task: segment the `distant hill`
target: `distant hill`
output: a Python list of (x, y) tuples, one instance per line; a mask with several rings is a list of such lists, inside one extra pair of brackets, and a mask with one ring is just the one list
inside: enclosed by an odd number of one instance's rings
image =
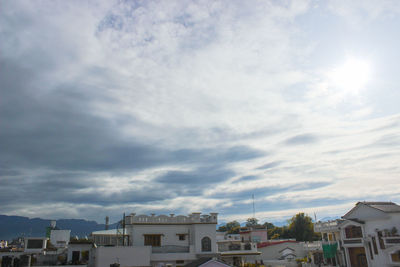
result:
[[(30, 236), (41, 237), (46, 235), (46, 227), (50, 226), (51, 220), (36, 218), (31, 219), (26, 217), (18, 216), (12, 216), (0, 215), (0, 240), (10, 240), (16, 237), (21, 236)], [(60, 219), (56, 220), (57, 224), (57, 228), (62, 229), (71, 230), (71, 236), (77, 236), (82, 237), (90, 234), (91, 232), (105, 229), (105, 224), (99, 224), (94, 221), (89, 221), (81, 219)], [(109, 225), (111, 229), (116, 227), (116, 223)]]

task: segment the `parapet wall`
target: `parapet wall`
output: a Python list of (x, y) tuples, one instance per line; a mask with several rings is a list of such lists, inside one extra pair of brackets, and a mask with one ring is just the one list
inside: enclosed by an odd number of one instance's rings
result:
[(149, 216), (147, 215), (137, 215), (133, 213), (128, 215), (125, 220), (126, 224), (204, 224), (217, 223), (218, 213), (214, 213), (206, 214), (202, 215), (201, 213), (193, 213), (186, 216), (181, 215), (175, 216), (171, 213), (170, 216), (162, 215), (157, 215), (153, 214)]

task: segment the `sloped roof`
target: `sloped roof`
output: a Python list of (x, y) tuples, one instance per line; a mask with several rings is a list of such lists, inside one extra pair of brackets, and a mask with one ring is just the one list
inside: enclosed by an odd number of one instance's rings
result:
[(341, 217), (343, 218), (347, 218), (353, 211), (357, 209), (362, 205), (375, 209), (381, 212), (388, 213), (396, 213), (400, 212), (400, 206), (395, 203), (391, 202), (368, 202), (364, 201), (362, 202), (357, 202), (355, 206), (343, 216)]
[(197, 267), (213, 259), (210, 257), (203, 257), (184, 265), (184, 267)]
[(391, 202), (358, 202), (357, 204), (361, 203), (366, 205), (380, 210), (387, 213), (393, 213), (400, 212), (400, 206), (395, 203)]
[(283, 249), (278, 252), (280, 253), (287, 249), (294, 251), (295, 251), (293, 248), (287, 247)]
[(225, 263), (218, 260), (216, 260), (210, 257), (204, 257), (196, 260), (185, 265), (183, 266), (186, 267), (198, 267), (207, 263), (211, 261), (218, 262), (219, 265), (223, 265), (227, 267), (231, 267), (231, 266)]

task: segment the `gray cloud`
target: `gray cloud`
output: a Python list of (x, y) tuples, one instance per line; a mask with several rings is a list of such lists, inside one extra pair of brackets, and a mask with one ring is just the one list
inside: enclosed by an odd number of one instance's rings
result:
[(287, 139), (285, 142), (286, 145), (297, 145), (308, 144), (312, 144), (318, 142), (318, 137), (312, 134), (301, 134)]

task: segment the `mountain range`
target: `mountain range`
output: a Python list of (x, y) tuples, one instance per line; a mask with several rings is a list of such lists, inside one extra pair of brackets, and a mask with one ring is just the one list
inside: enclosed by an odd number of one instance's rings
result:
[[(46, 227), (50, 226), (51, 220), (47, 219), (22, 217), (23, 216), (14, 216), (0, 215), (0, 240), (11, 240), (17, 237), (24, 237), (28, 236), (35, 237), (44, 237), (46, 234)], [(71, 230), (71, 236), (75, 236), (82, 237), (89, 235), (91, 232), (105, 229), (105, 224), (100, 224), (94, 221), (89, 221), (81, 219), (60, 219), (56, 221), (56, 228), (61, 229)], [(108, 225), (110, 229), (114, 228), (118, 225), (116, 223)]]

